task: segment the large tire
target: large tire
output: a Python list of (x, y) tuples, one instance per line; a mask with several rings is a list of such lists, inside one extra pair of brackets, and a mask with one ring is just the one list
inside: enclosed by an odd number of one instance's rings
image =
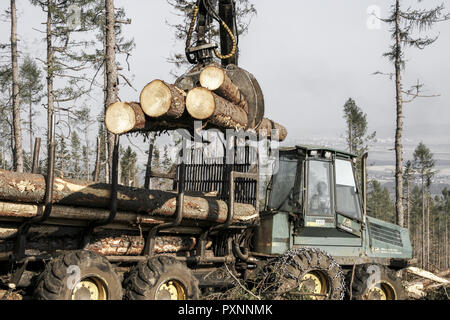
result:
[(72, 251), (59, 256), (48, 263), (43, 273), (39, 276), (34, 294), (36, 299), (41, 300), (122, 300), (123, 292), (120, 278), (106, 258), (89, 251)]
[(124, 283), (126, 299), (131, 300), (197, 300), (199, 297), (199, 290), (198, 281), (192, 273), (190, 269), (174, 258), (167, 256), (160, 256), (151, 258), (144, 262), (139, 263), (130, 273)]
[(272, 292), (266, 297), (270, 299), (330, 300), (342, 300), (345, 295), (345, 285), (344, 274), (341, 268), (335, 260), (327, 252), (314, 248), (298, 248), (289, 251), (280, 258), (270, 265), (271, 275), (264, 280), (266, 288), (272, 288), (269, 290), (265, 289), (261, 291)]
[[(353, 282), (351, 295), (353, 300), (406, 300), (407, 298), (400, 278), (397, 277), (394, 271), (384, 266), (371, 264), (365, 264), (356, 267)], [(348, 283), (350, 287), (351, 281), (349, 278)]]

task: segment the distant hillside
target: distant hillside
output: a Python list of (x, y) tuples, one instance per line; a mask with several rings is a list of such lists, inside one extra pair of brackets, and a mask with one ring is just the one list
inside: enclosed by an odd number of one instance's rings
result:
[[(369, 162), (369, 166), (394, 166), (395, 162), (392, 160), (370, 160)], [(435, 159), (435, 166), (438, 167), (450, 167), (450, 160)], [(375, 155), (376, 157), (376, 153), (374, 153)]]
[[(450, 189), (450, 184), (436, 183), (437, 184), (432, 184), (430, 189), (431, 193), (433, 196), (438, 195), (442, 195), (442, 191), (446, 188)], [(395, 183), (393, 182), (387, 182), (382, 184), (382, 187), (386, 187), (389, 191), (392, 197), (395, 196)], [(411, 186), (411, 188), (414, 188), (414, 186)]]

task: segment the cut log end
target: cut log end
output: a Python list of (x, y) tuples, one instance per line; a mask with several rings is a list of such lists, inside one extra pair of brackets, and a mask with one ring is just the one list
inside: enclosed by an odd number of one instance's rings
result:
[(213, 95), (208, 89), (204, 88), (195, 88), (190, 90), (187, 96), (186, 101), (186, 108), (189, 114), (194, 118), (200, 120), (205, 120), (209, 118), (214, 114), (215, 108), (215, 100)]
[(140, 97), (140, 103), (144, 113), (151, 117), (160, 117), (166, 114), (169, 110), (171, 106), (172, 100), (172, 96), (170, 88), (161, 80), (154, 80), (147, 85), (142, 91)]
[(212, 91), (219, 89), (223, 84), (225, 80), (225, 74), (223, 70), (223, 69), (213, 66), (209, 66), (204, 69), (201, 73), (200, 78), (200, 82), (201, 86), (208, 89)]
[(256, 132), (260, 135), (265, 135), (269, 138), (282, 142), (283, 141), (287, 138), (288, 133), (286, 128), (278, 123), (266, 118), (264, 118), (256, 130)]
[(132, 107), (128, 103), (122, 102), (118, 102), (109, 106), (106, 112), (105, 117), (105, 122), (107, 129), (111, 132), (115, 134), (122, 134), (127, 132), (134, 128), (136, 124), (136, 118), (135, 113)]

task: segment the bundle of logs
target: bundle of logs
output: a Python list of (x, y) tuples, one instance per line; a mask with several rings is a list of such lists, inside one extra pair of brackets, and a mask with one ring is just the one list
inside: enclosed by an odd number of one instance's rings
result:
[[(47, 224), (55, 226), (50, 233), (47, 226), (37, 226), (30, 229), (28, 249), (42, 251), (67, 250), (80, 244), (80, 232), (89, 222), (108, 219), (110, 212), (111, 185), (103, 183), (71, 180), (62, 178), (55, 178), (52, 212)], [(118, 191), (118, 212), (112, 224), (103, 229), (101, 235), (94, 235), (85, 248), (106, 255), (140, 255), (145, 247), (141, 231), (147, 231), (153, 226), (173, 220), (177, 209), (177, 193), (119, 186)], [(44, 202), (46, 186), (46, 179), (43, 175), (26, 173), (22, 174), (8, 171), (0, 170), (0, 255), (13, 249), (20, 224), (24, 221), (42, 215), (45, 209)], [(186, 251), (195, 246), (195, 239), (190, 237), (197, 232), (202, 232), (199, 228), (224, 223), (228, 215), (228, 206), (226, 202), (206, 194), (186, 194), (184, 201), (183, 219), (182, 226), (188, 230), (189, 237), (158, 237), (156, 244), (156, 252), (171, 252)], [(252, 205), (234, 203), (233, 224), (251, 224), (258, 218), (258, 213)], [(70, 233), (71, 228), (75, 228), (77, 234)]]
[(438, 273), (439, 274), (434, 274), (428, 271), (414, 267), (409, 267), (405, 269), (408, 273), (412, 275), (413, 279), (407, 281), (405, 285), (405, 289), (408, 295), (412, 299), (421, 299), (425, 297), (432, 292), (435, 292), (441, 288), (444, 288), (444, 291), (447, 296), (447, 300), (449, 298), (447, 292), (446, 288), (450, 288), (450, 269), (444, 270)]
[[(257, 134), (281, 141), (286, 140), (287, 130), (281, 125), (266, 118), (253, 126), (249, 118), (249, 105), (246, 98), (228, 76), (225, 70), (215, 65), (211, 65), (204, 68), (200, 73), (199, 82), (200, 86), (184, 91), (176, 86), (160, 80), (155, 80), (146, 85), (140, 95), (140, 103), (134, 102), (119, 102), (109, 106), (106, 113), (105, 120), (107, 129), (114, 134), (122, 134), (143, 131), (157, 131), (181, 129), (193, 130), (194, 121), (203, 121), (203, 127), (215, 128), (221, 130), (231, 129), (236, 130), (252, 130)], [(278, 133), (273, 135), (274, 130)]]
[[(262, 94), (251, 96), (256, 90), (236, 86), (224, 69), (215, 64), (200, 68), (194, 85), (184, 89), (160, 80), (152, 81), (141, 91), (140, 102), (119, 102), (109, 106), (105, 116), (105, 123), (108, 130), (115, 134), (183, 129), (193, 132), (195, 120), (202, 121), (202, 128), (212, 128), (222, 130), (249, 130), (272, 139), (285, 140), (287, 132), (283, 126), (263, 117), (263, 103), (255, 103)], [(44, 224), (33, 226), (28, 233), (27, 249), (41, 251), (67, 250), (79, 246), (82, 232), (90, 222), (106, 220), (110, 215), (111, 195), (111, 184), (55, 178), (52, 210), (49, 218)], [(178, 206), (176, 193), (119, 186), (117, 198), (118, 211), (112, 224), (99, 229), (85, 245), (86, 249), (105, 255), (141, 255), (144, 249), (143, 231), (147, 231), (154, 226), (174, 220)], [(20, 225), (25, 221), (42, 215), (45, 210), (46, 179), (43, 175), (14, 173), (0, 170), (0, 258), (14, 249)], [(210, 194), (198, 193), (185, 194), (184, 201), (182, 226), (187, 236), (173, 235), (161, 236), (156, 239), (156, 252), (175, 252), (191, 250), (195, 245), (195, 234), (201, 234), (203, 229), (226, 222), (229, 212), (226, 202)], [(259, 218), (258, 211), (251, 205), (235, 202), (232, 223), (246, 225), (254, 223)], [(241, 92), (247, 92), (247, 97)]]

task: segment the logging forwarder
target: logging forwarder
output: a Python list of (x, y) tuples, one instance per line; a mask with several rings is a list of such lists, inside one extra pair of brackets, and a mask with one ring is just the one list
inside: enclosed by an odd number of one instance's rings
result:
[[(372, 300), (404, 300), (405, 295), (398, 272), (410, 264), (412, 250), (408, 229), (367, 216), (365, 169), (367, 154), (362, 158), (362, 183), (358, 184), (355, 175), (356, 155), (332, 148), (302, 145), (280, 148), (277, 169), (266, 186), (261, 187), (257, 155), (249, 148), (231, 150), (244, 161), (236, 163), (204, 161), (203, 154), (183, 146), (183, 161), (167, 175), (153, 175), (173, 181), (173, 190), (168, 192), (121, 186), (118, 182), (119, 135), (127, 133), (186, 129), (191, 137), (197, 134), (192, 128), (195, 120), (202, 121), (203, 129), (213, 128), (219, 131), (265, 132), (268, 140), (284, 140), (288, 132), (284, 127), (264, 117), (264, 98), (256, 77), (238, 66), (235, 3), (231, 0), (218, 0), (218, 12), (209, 0), (197, 0), (186, 43), (186, 57), (195, 66), (173, 84), (155, 80), (143, 89), (139, 103), (120, 103), (109, 106), (105, 119), (106, 126), (115, 136), (111, 184), (74, 181), (54, 177), (54, 139), (49, 142), (47, 175), (29, 175), (0, 171), (0, 277), (9, 292), (4, 297), (16, 290), (41, 300), (188, 300), (237, 288), (260, 299), (297, 299), (338, 300), (346, 298)], [(214, 20), (220, 25), (220, 48), (208, 41)], [(222, 311), (226, 314), (240, 313), (238, 306), (228, 305)], [(211, 315), (214, 310), (205, 309), (198, 311)], [(78, 271), (75, 283), (72, 274), (70, 270)], [(221, 60), (221, 66), (214, 60), (214, 56)]]

